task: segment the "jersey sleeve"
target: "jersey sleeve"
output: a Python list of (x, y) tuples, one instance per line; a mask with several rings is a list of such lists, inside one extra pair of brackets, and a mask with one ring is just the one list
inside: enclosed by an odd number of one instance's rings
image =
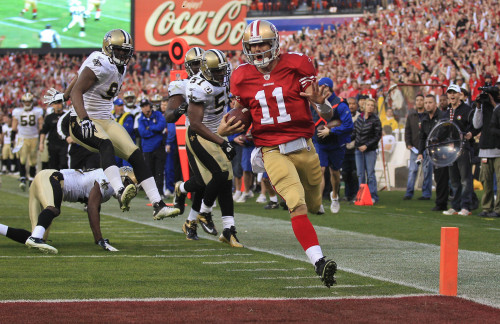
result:
[[(186, 87), (186, 97), (189, 103), (194, 102), (192, 103), (197, 103), (202, 104), (208, 101), (214, 90), (210, 83), (199, 78), (192, 79), (192, 82), (189, 82)], [(196, 82), (201, 80), (203, 82)]]
[(242, 93), (240, 85), (241, 83), (244, 68), (241, 67), (245, 65), (239, 65), (233, 72), (230, 79), (230, 89), (237, 102), (246, 107), (247, 105), (243, 102), (242, 101)]
[(104, 72), (104, 63), (102, 62), (103, 58), (98, 55), (95, 55), (96, 52), (95, 52), (89, 56), (82, 65), (78, 73), (79, 75), (87, 66), (93, 72), (99, 80)]
[(183, 95), (181, 96), (185, 97), (185, 85), (186, 83), (182, 81), (171, 81), (168, 87), (168, 91), (169, 97), (171, 97), (175, 95)]
[(317, 73), (315, 68), (310, 57), (306, 55), (296, 54), (291, 54), (295, 56), (293, 58), (295, 65), (296, 72), (299, 76), (299, 79), (301, 86), (302, 91), (305, 91), (312, 83), (316, 81), (316, 75)]

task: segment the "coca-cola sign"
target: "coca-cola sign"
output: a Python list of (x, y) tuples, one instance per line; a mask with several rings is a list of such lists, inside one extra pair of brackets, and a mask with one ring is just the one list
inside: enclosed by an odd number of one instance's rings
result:
[(135, 28), (135, 48), (139, 51), (164, 51), (169, 43), (178, 36), (184, 38), (190, 46), (199, 46), (205, 48), (217, 48), (223, 50), (241, 50), (241, 41), (246, 25), (245, 20), (249, 3), (249, 0), (172, 0), (168, 1), (156, 0), (135, 1)]

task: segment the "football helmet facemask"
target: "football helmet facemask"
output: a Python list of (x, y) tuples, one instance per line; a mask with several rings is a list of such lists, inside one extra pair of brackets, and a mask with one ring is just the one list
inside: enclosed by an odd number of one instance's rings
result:
[[(247, 26), (243, 35), (242, 43), (243, 51), (246, 56), (248, 63), (260, 67), (267, 67), (269, 63), (279, 57), (280, 51), (279, 33), (274, 25), (268, 21), (264, 20), (255, 20)], [(269, 50), (258, 53), (252, 53), (250, 47), (254, 44), (264, 43), (265, 42), (269, 43), (271, 47)]]
[(229, 81), (231, 70), (229, 63), (225, 55), (222, 51), (215, 49), (211, 49), (204, 52), (202, 58), (200, 69), (202, 74), (205, 79), (217, 86), (227, 86)]
[(130, 108), (135, 108), (136, 99), (137, 99), (135, 94), (134, 93), (134, 92), (129, 90), (124, 93), (123, 100), (124, 100), (127, 107)]
[(129, 61), (133, 54), (134, 48), (132, 39), (129, 33), (121, 29), (113, 29), (104, 36), (102, 49), (104, 54), (105, 54), (111, 58), (112, 62), (119, 66), (123, 66), (127, 65)]
[(119, 168), (121, 177), (124, 187), (126, 187), (130, 184), (135, 184), (133, 185), (138, 186), (138, 182), (134, 173), (133, 169), (129, 166), (123, 166)]
[(26, 93), (21, 97), (21, 101), (25, 110), (30, 110), (33, 108), (34, 100), (34, 96), (30, 93)]
[(200, 69), (201, 62), (203, 54), (205, 51), (202, 49), (198, 47), (193, 47), (186, 53), (185, 58), (185, 68), (187, 72), (189, 77), (190, 77), (198, 73)]

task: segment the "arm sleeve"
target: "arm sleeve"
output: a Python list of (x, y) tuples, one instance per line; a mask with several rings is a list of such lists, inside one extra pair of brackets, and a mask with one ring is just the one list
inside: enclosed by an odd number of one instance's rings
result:
[(352, 117), (350, 111), (348, 107), (345, 103), (341, 103), (337, 108), (340, 116), (341, 124), (340, 126), (332, 128), (330, 132), (336, 135), (340, 135), (352, 133), (353, 129), (353, 124)]
[(167, 123), (167, 137), (166, 144), (171, 144), (175, 142), (176, 138), (176, 127), (175, 123)]
[(312, 83), (316, 81), (316, 75), (317, 73), (312, 62), (311, 58), (305, 55), (291, 54), (292, 55), (296, 55), (299, 57), (297, 61), (296, 69), (298, 76), (299, 74), (299, 79), (302, 91), (305, 91)]
[(153, 136), (153, 132), (149, 129), (146, 129), (147, 126), (149, 126), (149, 122), (144, 118), (141, 115), (138, 120), (138, 130), (140, 137), (145, 139), (149, 138)]
[(411, 145), (408, 143), (411, 143), (411, 134), (410, 119), (410, 115), (409, 115), (406, 120), (405, 129), (405, 144), (406, 146)]
[(134, 127), (134, 120), (133, 115), (129, 115), (125, 120), (123, 126), (127, 131), (129, 134), (133, 133)]
[(500, 136), (500, 108), (497, 107), (493, 112), (492, 117), (490, 124), (489, 131), (491, 135), (493, 135)]
[(150, 128), (150, 130), (156, 133), (161, 133), (166, 127), (166, 123), (165, 118), (164, 118), (162, 113), (158, 111), (156, 111), (154, 112), (154, 116), (156, 119), (156, 123), (151, 123)]
[(483, 114), (482, 109), (477, 109), (476, 107), (472, 120), (474, 128), (478, 129), (482, 127), (483, 125)]
[(382, 131), (380, 119), (379, 120), (377, 116), (377, 120), (373, 123), (374, 136), (368, 140), (368, 142), (364, 144), (368, 146), (366, 147), (369, 147), (379, 142), (382, 136)]
[(45, 118), (44, 123), (40, 132), (42, 134), (47, 134), (50, 130), (50, 123), (51, 115), (49, 115)]

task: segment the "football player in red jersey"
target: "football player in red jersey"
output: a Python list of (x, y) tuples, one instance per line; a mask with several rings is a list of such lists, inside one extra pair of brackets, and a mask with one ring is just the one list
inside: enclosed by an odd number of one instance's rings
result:
[[(230, 88), (237, 101), (236, 106), (249, 108), (253, 119), (253, 129), (252, 134), (255, 145), (262, 153), (264, 166), (277, 193), (284, 198), (289, 209), (294, 233), (325, 285), (329, 287), (335, 283), (336, 262), (325, 259), (318, 241), (317, 235), (307, 215), (308, 211), (314, 213), (322, 212), (322, 196), (320, 191), (321, 177), (321, 169), (319, 159), (311, 139), (314, 132), (314, 125), (309, 107), (310, 103), (314, 104), (324, 119), (329, 120), (332, 115), (332, 108), (325, 99), (332, 94), (324, 87), (319, 87), (316, 81), (316, 71), (309, 57), (298, 53), (286, 53), (280, 54), (279, 35), (274, 25), (264, 20), (256, 20), (249, 24), (244, 33), (242, 44), (248, 63), (239, 66), (232, 74)], [(225, 136), (232, 132), (232, 128), (238, 126), (239, 122), (230, 127), (230, 120), (226, 114), (218, 130), (220, 136)]]

